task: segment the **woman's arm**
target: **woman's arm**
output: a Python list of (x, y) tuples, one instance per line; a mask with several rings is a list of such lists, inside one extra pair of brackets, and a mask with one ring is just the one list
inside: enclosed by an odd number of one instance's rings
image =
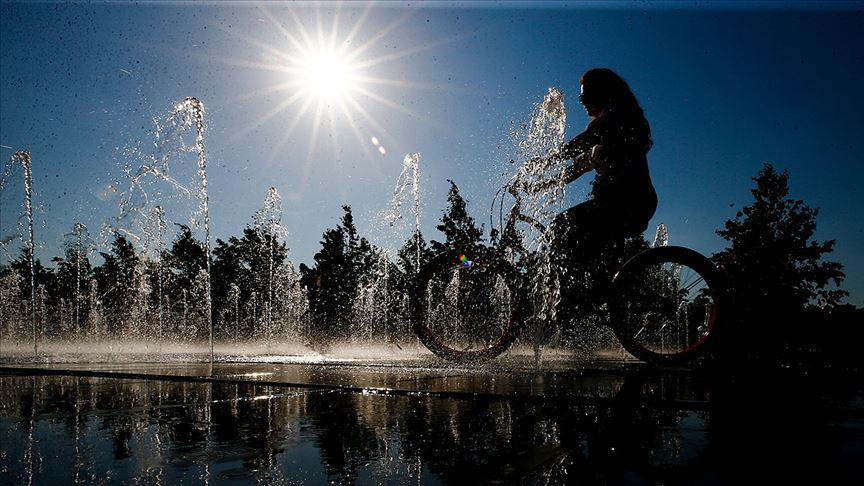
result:
[[(596, 145), (589, 150), (586, 150), (573, 159), (573, 164), (566, 166), (558, 177), (554, 176), (549, 179), (535, 182), (525, 187), (526, 192), (537, 193), (545, 191), (559, 184), (562, 178), (565, 184), (571, 183), (586, 173), (595, 169), (595, 165), (594, 155), (602, 146)], [(559, 153), (552, 156), (564, 159), (560, 151)]]
[(573, 164), (566, 166), (560, 174), (560, 178), (554, 177), (549, 180), (535, 182), (522, 188), (527, 192), (536, 193), (545, 191), (559, 184), (561, 179), (567, 184), (571, 183), (586, 173), (595, 169), (597, 165), (593, 157), (598, 148), (602, 149), (603, 129), (606, 125), (604, 117), (600, 116), (592, 120), (584, 131), (562, 146), (561, 149), (542, 162), (548, 167), (561, 160), (573, 160)]
[(602, 116), (594, 119), (590, 122), (584, 131), (562, 146), (560, 153), (562, 158), (575, 160), (581, 155), (588, 152), (595, 146), (599, 144), (603, 144), (603, 129), (605, 120)]
[(602, 144), (602, 138), (603, 116), (594, 119), (590, 122), (584, 131), (562, 146), (562, 148), (558, 155), (561, 158), (573, 160), (573, 164), (569, 166), (564, 170), (563, 176), (567, 184), (572, 182), (591, 170), (594, 170), (596, 165), (593, 159), (593, 153), (596, 148)]
[(573, 159), (573, 163), (565, 168), (562, 174), (564, 181), (568, 184), (574, 181), (586, 173), (591, 171), (595, 168), (590, 156), (590, 152), (586, 151), (581, 153), (580, 155)]

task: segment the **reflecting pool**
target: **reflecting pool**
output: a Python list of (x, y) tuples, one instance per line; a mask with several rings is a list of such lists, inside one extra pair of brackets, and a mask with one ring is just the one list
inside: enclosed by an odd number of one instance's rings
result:
[[(535, 380), (555, 384), (532, 394), (515, 385), (503, 386), (507, 393), (426, 393), (408, 388), (330, 388), (309, 382), (293, 386), (255, 383), (255, 373), (243, 375), (254, 381), (218, 382), (86, 376), (24, 375), (0, 370), (0, 484), (156, 484), (250, 482), (285, 484), (407, 484), (512, 484), (613, 483), (640, 484), (720, 484), (759, 480), (808, 479), (834, 483), (862, 483), (861, 463), (864, 453), (864, 401), (858, 385), (828, 395), (815, 384), (794, 390), (779, 382), (751, 388), (719, 383), (685, 374), (620, 370), (534, 376)], [(474, 381), (502, 380), (506, 373), (477, 372)], [(564, 393), (568, 379), (579, 392)], [(514, 381), (529, 380), (517, 371)]]

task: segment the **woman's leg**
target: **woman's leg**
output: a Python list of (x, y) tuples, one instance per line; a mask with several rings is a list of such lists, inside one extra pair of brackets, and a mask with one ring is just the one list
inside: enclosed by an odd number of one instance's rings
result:
[(605, 243), (609, 241), (609, 226), (615, 222), (611, 214), (594, 200), (590, 200), (562, 212), (551, 225), (552, 241), (550, 252), (550, 262), (552, 266), (551, 278), (545, 291), (554, 291), (557, 282), (559, 293), (559, 298), (555, 306), (555, 321), (564, 334), (565, 339), (571, 340), (585, 331), (581, 326), (583, 317), (596, 314), (598, 302), (596, 285), (601, 273), (605, 276), (605, 270), (598, 268), (605, 259), (604, 251)]
[(550, 226), (551, 238), (551, 252), (556, 262), (565, 263), (570, 259), (583, 257), (591, 251), (597, 242), (607, 240), (610, 233), (610, 229), (616, 222), (612, 213), (592, 199), (570, 208), (558, 215)]

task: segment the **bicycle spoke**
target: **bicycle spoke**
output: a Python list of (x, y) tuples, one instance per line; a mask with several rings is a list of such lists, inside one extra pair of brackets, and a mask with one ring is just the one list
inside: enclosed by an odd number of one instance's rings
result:
[(685, 287), (684, 286), (684, 290), (687, 290), (688, 292), (698, 285), (702, 284), (704, 286), (705, 281), (703, 277), (700, 276), (697, 280), (690, 284)]
[(454, 254), (444, 254), (439, 257), (438, 270), (428, 271), (429, 279), (420, 286), (426, 290), (424, 314), (418, 317), (421, 341), (434, 352), (447, 359), (460, 360), (474, 360), (492, 357), (504, 351), (515, 338), (515, 323), (512, 289), (501, 270), (505, 264), (492, 259), (458, 253), (459, 260), (472, 263), (452, 266)]
[(638, 284), (641, 290), (645, 290), (659, 298), (664, 299), (670, 298), (666, 295), (659, 293), (654, 287), (650, 285), (652, 283), (647, 281), (643, 281), (643, 279), (639, 279), (637, 282), (635, 279), (631, 279), (628, 281), (633, 282)]
[(644, 258), (645, 262), (637, 260), (628, 268), (622, 269), (619, 302), (614, 312), (617, 323), (616, 331), (629, 351), (638, 357), (650, 361), (667, 357), (672, 358), (683, 357), (702, 343), (710, 333), (715, 309), (714, 292), (704, 269), (710, 267), (710, 262), (694, 252), (679, 247), (649, 251), (652, 256)]

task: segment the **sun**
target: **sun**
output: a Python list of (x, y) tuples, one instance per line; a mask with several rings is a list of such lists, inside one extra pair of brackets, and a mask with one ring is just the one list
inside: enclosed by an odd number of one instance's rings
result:
[[(368, 4), (363, 12), (352, 16), (353, 21), (349, 26), (344, 21), (339, 3), (334, 10), (323, 13), (319, 3), (313, 9), (287, 7), (272, 11), (263, 3), (257, 7), (264, 25), (278, 33), (282, 40), (277, 43), (259, 41), (253, 33), (245, 35), (235, 30), (227, 33), (242, 40), (260, 50), (262, 61), (224, 58), (220, 60), (237, 66), (276, 72), (275, 83), (258, 90), (243, 93), (227, 102), (241, 102), (253, 98), (283, 94), (283, 99), (233, 135), (231, 140), (240, 140), (266, 124), (284, 120), (285, 127), (270, 156), (275, 158), (282, 148), (295, 138), (295, 129), (302, 126), (310, 129), (304, 139), (308, 144), (306, 165), (318, 151), (318, 137), (325, 131), (335, 155), (346, 141), (334, 137), (337, 125), (349, 128), (358, 144), (372, 160), (387, 154), (381, 143), (390, 138), (386, 129), (374, 116), (384, 109), (394, 110), (417, 120), (426, 121), (423, 116), (408, 109), (393, 96), (397, 90), (421, 86), (418, 82), (384, 77), (382, 64), (396, 62), (420, 51), (433, 48), (437, 43), (380, 54), (380, 47), (388, 34), (404, 21), (404, 17), (390, 24), (373, 28), (367, 22), (372, 13), (372, 4)], [(370, 145), (369, 140), (380, 141)]]
[(306, 92), (320, 101), (330, 103), (340, 101), (356, 92), (358, 67), (356, 63), (352, 62), (349, 57), (336, 50), (327, 48), (319, 48), (308, 52), (298, 62), (299, 73), (296, 75), (300, 85), (300, 89)]

